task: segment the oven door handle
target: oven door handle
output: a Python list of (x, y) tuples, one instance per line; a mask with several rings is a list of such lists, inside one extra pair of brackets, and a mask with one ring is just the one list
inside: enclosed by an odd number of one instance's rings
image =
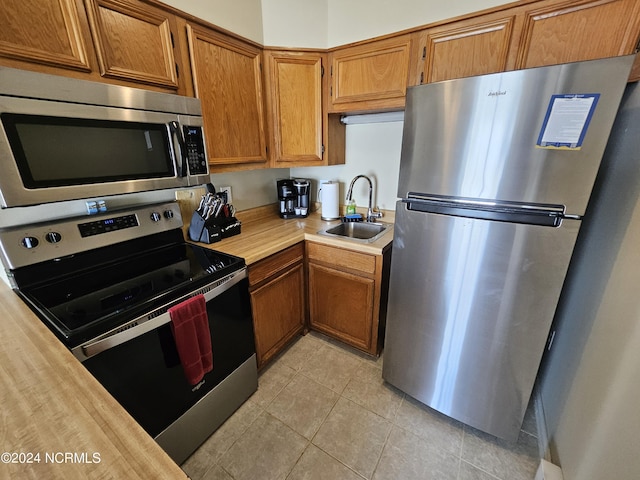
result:
[[(74, 355), (82, 361), (92, 357), (112, 348), (132, 340), (151, 331), (171, 322), (170, 314), (167, 311), (170, 305), (165, 305), (149, 313), (143, 317), (155, 317), (147, 320), (142, 323), (138, 323), (141, 319), (132, 320), (129, 324), (136, 325), (121, 331), (119, 330), (125, 326), (120, 327), (114, 332), (110, 332), (99, 338), (80, 346), (73, 350)], [(244, 268), (225, 277), (213, 283), (215, 287), (203, 294), (207, 302), (220, 295), (247, 277), (246, 266)], [(177, 302), (173, 302), (171, 305), (177, 304), (193, 296), (192, 293), (180, 298)], [(164, 310), (164, 312), (158, 315), (156, 314)]]

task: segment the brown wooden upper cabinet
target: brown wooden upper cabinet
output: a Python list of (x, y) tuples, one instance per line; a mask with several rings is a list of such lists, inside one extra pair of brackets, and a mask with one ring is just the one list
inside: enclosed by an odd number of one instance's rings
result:
[(412, 36), (407, 34), (391, 38), (334, 50), (329, 54), (330, 68), (330, 95), (329, 112), (344, 112), (375, 109), (379, 110), (404, 108), (406, 88), (408, 84)]
[(191, 71), (196, 97), (201, 100), (209, 161), (212, 172), (259, 168), (268, 166), (261, 64), (262, 53), (261, 49), (249, 43), (194, 24), (187, 24), (187, 32), (191, 62)]
[[(50, 73), (57, 73), (55, 68), (85, 72), (91, 72), (91, 66), (88, 46), (91, 41), (82, 3), (71, 0), (45, 0), (31, 1), (3, 0), (0, 4), (0, 56), (4, 57), (3, 64), (17, 68), (28, 68), (35, 62), (36, 69)], [(36, 65), (44, 65), (52, 68), (39, 69)]]
[(441, 81), (456, 78), (500, 72), (506, 70), (509, 64), (509, 49), (516, 20), (514, 15), (494, 14), (454, 23), (426, 30), (418, 33), (416, 42), (418, 46), (418, 64), (417, 73), (412, 79), (412, 85)]
[(589, 0), (560, 3), (554, 1), (532, 4), (524, 14), (524, 22), (523, 33), (518, 42), (517, 69), (630, 54), (634, 52), (638, 44), (640, 28), (640, 2), (636, 0)]
[(635, 51), (640, 31), (640, 3), (636, 0), (579, 0), (569, 1), (547, 0), (513, 7), (438, 26), (416, 33), (417, 55), (416, 69), (412, 76), (412, 85), (503, 71), (630, 54)]
[(270, 166), (280, 168), (345, 164), (345, 126), (340, 123), (339, 115), (329, 115), (326, 104), (328, 85), (324, 66), (327, 62), (327, 54), (321, 52), (286, 50), (273, 50), (267, 48), (264, 52), (266, 101), (269, 131), (269, 147)]
[(59, 0), (44, 0), (34, 1), (5, 0), (0, 3), (0, 64), (16, 68), (21, 68), (97, 81), (135, 86), (176, 93), (184, 93), (179, 84), (177, 70), (181, 60), (174, 53), (172, 34), (176, 27), (174, 16), (156, 7), (134, 0)]
[(176, 30), (175, 17), (171, 14), (147, 4), (132, 0), (86, 0), (87, 12), (101, 75), (106, 77), (166, 88), (172, 90), (178, 90), (178, 68), (174, 52), (172, 32)]
[(313, 53), (265, 50), (265, 80), (267, 96), (267, 110), (269, 114), (271, 156), (274, 166), (281, 167), (323, 165), (323, 107), (322, 86), (323, 54)]

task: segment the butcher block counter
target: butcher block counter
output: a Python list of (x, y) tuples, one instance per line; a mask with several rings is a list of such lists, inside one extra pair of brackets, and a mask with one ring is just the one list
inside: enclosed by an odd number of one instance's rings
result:
[[(299, 242), (306, 240), (356, 251), (376, 255), (382, 254), (386, 249), (390, 248), (393, 237), (393, 228), (389, 228), (382, 236), (373, 242), (369, 243), (332, 236), (318, 234), (318, 232), (339, 224), (341, 220), (326, 221), (321, 219), (321, 214), (317, 211), (312, 212), (308, 217), (304, 218), (283, 219), (278, 216), (276, 204), (239, 212), (236, 217), (242, 222), (241, 234), (229, 237), (209, 245), (198, 243), (200, 245), (229, 254), (243, 257), (247, 265), (251, 265), (263, 259)], [(200, 196), (185, 190), (182, 197), (178, 196), (185, 225), (185, 238), (187, 238), (188, 224), (192, 214), (194, 205), (197, 206)], [(381, 222), (393, 224), (394, 211), (385, 211)]]
[(137, 479), (162, 478), (179, 479), (187, 476), (63, 345), (4, 282), (0, 283), (0, 479), (103, 479), (118, 478)]
[[(5, 283), (0, 281), (0, 453), (0, 478), (64, 479), (121, 478), (188, 478), (184, 473), (94, 378)], [(375, 242), (368, 244), (318, 235), (317, 231), (338, 223), (322, 221), (318, 212), (305, 219), (282, 220), (270, 205), (238, 214), (242, 222), (242, 233), (209, 246), (215, 249), (243, 257), (249, 265), (305, 239), (378, 255), (391, 244), (392, 229)], [(191, 216), (185, 215), (185, 224)]]

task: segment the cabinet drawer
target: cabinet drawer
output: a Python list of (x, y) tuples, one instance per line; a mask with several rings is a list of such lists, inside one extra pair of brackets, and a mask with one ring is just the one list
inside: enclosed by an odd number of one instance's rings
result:
[(307, 246), (308, 250), (308, 256), (309, 260), (327, 264), (336, 268), (340, 268), (362, 272), (368, 274), (374, 274), (376, 267), (376, 256), (345, 249), (308, 242)]
[(249, 267), (249, 282), (250, 286), (254, 286), (277, 273), (286, 269), (297, 262), (302, 261), (304, 257), (304, 244), (301, 242), (280, 252), (264, 259)]

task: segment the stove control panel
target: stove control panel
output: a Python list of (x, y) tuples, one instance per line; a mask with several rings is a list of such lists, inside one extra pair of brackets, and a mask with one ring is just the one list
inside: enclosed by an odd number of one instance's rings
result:
[(90, 222), (86, 216), (43, 223), (22, 226), (0, 231), (0, 253), (6, 266), (11, 270), (24, 266), (59, 258), (160, 232), (181, 228), (183, 224), (178, 202), (168, 202), (118, 211), (112, 211), (90, 216)]
[(90, 222), (78, 224), (78, 228), (82, 237), (84, 237), (106, 233), (127, 228), (135, 227), (139, 226), (137, 215), (133, 214), (106, 218)]

